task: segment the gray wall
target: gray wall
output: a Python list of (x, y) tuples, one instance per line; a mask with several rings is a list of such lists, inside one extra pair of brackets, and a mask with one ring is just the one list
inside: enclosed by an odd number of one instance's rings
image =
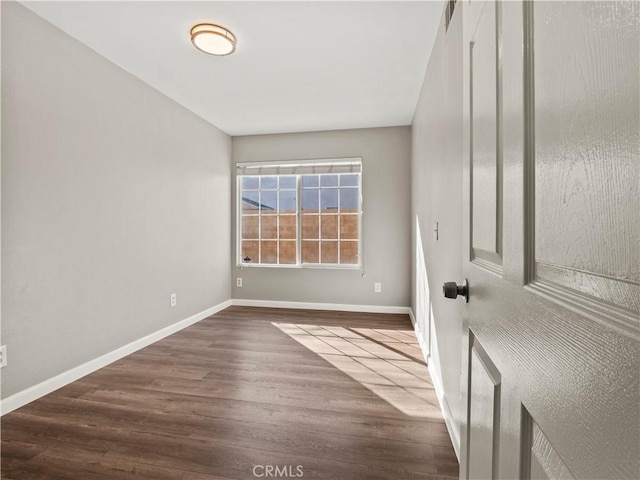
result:
[[(19, 5), (2, 2), (2, 340), (8, 347), (9, 365), (1, 371), (4, 398), (141, 337), (229, 299), (230, 178), (231, 138)], [(178, 294), (178, 306), (170, 310), (169, 295)]]
[[(233, 230), (233, 298), (363, 305), (408, 306), (410, 301), (410, 239), (407, 234), (410, 230), (410, 127), (394, 127), (369, 129), (239, 137), (233, 137), (233, 162), (239, 162), (346, 157), (363, 157), (363, 202), (364, 262), (366, 278), (362, 277), (362, 270), (347, 270), (306, 268), (248, 267), (242, 269), (236, 266), (235, 209), (232, 216)], [(374, 293), (374, 282), (382, 282), (382, 293)], [(243, 277), (243, 288), (235, 287), (235, 277)]]
[[(416, 246), (423, 249), (429, 285), (432, 312), (431, 325), (431, 337), (432, 367), (439, 371), (444, 389), (446, 408), (449, 408), (458, 428), (464, 409), (460, 396), (462, 337), (462, 302), (445, 299), (442, 294), (442, 284), (447, 281), (462, 281), (462, 136), (463, 132), (462, 113), (462, 39), (461, 14), (453, 17), (449, 30), (445, 34), (443, 22), (428, 66), (423, 87), (412, 127), (412, 208), (413, 246), (412, 279), (413, 283), (412, 308), (417, 311), (415, 290), (416, 280)], [(420, 224), (422, 244), (416, 245), (416, 219)], [(435, 222), (439, 223), (439, 240), (435, 240), (432, 231)], [(416, 319), (428, 325), (430, 319)], [(426, 340), (427, 332), (423, 331)]]

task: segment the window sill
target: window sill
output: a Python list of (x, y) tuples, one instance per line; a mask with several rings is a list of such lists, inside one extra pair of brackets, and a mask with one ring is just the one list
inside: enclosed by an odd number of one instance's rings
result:
[(237, 264), (236, 267), (240, 269), (247, 268), (255, 268), (278, 269), (309, 269), (332, 270), (339, 270), (362, 271), (363, 269), (362, 265), (348, 265), (318, 264), (287, 265), (285, 264)]

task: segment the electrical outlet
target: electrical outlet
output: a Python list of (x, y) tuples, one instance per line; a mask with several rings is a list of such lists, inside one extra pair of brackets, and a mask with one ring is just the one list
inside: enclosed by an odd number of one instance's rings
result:
[(243, 285), (243, 281), (242, 277), (237, 277), (236, 280), (236, 287), (242, 287)]
[(177, 294), (173, 293), (170, 297), (170, 307), (175, 307), (177, 304)]
[(381, 282), (375, 282), (374, 285), (374, 293), (381, 293), (382, 289), (382, 285)]
[(7, 347), (8, 346), (4, 345), (0, 347), (0, 368), (3, 368), (7, 366)]

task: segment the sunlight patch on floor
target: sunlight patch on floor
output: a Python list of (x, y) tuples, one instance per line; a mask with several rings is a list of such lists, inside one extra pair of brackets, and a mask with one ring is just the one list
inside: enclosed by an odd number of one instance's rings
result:
[(415, 336), (410, 332), (395, 330), (334, 327), (327, 326), (285, 323), (271, 323), (276, 327), (318, 355), (405, 414), (414, 417), (437, 419), (442, 419), (434, 389)]

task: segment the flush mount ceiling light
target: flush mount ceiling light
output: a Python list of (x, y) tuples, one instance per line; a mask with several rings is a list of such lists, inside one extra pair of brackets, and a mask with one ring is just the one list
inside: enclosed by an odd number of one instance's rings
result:
[(212, 24), (197, 24), (191, 30), (191, 40), (196, 48), (210, 55), (223, 56), (229, 55), (235, 51), (236, 45), (236, 38), (230, 31), (220, 26)]

